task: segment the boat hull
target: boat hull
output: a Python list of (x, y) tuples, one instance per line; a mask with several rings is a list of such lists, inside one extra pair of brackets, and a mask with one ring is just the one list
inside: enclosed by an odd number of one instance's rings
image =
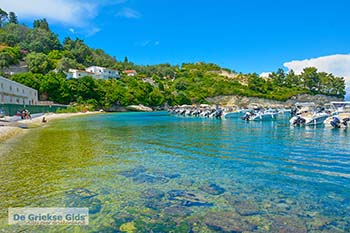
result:
[(319, 113), (321, 114), (317, 114), (310, 117), (297, 116), (293, 117), (290, 119), (290, 123), (292, 126), (297, 125), (313, 126), (320, 125), (324, 124), (324, 123), (329, 116), (328, 114), (324, 113)]

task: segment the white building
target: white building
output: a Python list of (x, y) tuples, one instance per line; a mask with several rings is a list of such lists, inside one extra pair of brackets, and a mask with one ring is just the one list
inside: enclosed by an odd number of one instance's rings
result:
[(0, 104), (11, 104), (32, 105), (37, 105), (38, 103), (38, 94), (37, 90), (31, 88), (3, 77), (0, 76)]
[(96, 79), (99, 79), (120, 78), (119, 72), (116, 70), (114, 70), (102, 67), (96, 66), (92, 66), (85, 69), (86, 70), (69, 69), (67, 76), (68, 79), (73, 78), (80, 78), (86, 76), (90, 76)]
[(67, 79), (75, 78), (74, 79), (80, 78), (86, 76), (90, 76), (94, 78), (97, 78), (95, 74), (96, 73), (89, 72), (84, 70), (70, 69), (69, 70), (67, 75)]
[(95, 74), (96, 78), (107, 79), (112, 78), (116, 78), (116, 79), (120, 78), (119, 72), (116, 70), (114, 70), (102, 67), (96, 66), (93, 66), (86, 68), (86, 71), (90, 72)]

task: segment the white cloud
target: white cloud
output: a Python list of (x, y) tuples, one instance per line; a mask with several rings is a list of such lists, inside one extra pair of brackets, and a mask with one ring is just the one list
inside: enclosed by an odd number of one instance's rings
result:
[(85, 32), (87, 38), (88, 37), (93, 36), (94, 35), (100, 31), (101, 31), (101, 29), (97, 27), (94, 27), (87, 29), (89, 31)]
[(301, 73), (305, 67), (316, 67), (319, 71), (332, 73), (337, 76), (346, 77), (350, 77), (350, 54), (339, 54), (335, 55), (325, 56), (321, 57), (302, 60), (296, 60), (284, 63), (284, 66), (288, 68), (289, 70), (292, 69), (297, 73)]
[(151, 41), (148, 40), (148, 41), (141, 42), (140, 45), (141, 47), (145, 47), (149, 45), (150, 45)]
[(141, 16), (141, 14), (137, 11), (133, 9), (124, 7), (125, 8), (123, 8), (115, 15), (117, 16), (127, 18), (140, 18)]
[(146, 41), (136, 42), (135, 41), (134, 46), (142, 47), (146, 47), (157, 46), (161, 43), (159, 41), (147, 40)]
[(74, 28), (70, 28), (69, 31), (74, 34), (75, 32)]
[(262, 72), (259, 76), (263, 78), (268, 78), (271, 73), (272, 72)]
[(19, 19), (30, 19), (45, 18), (52, 22), (57, 22), (62, 23), (66, 25), (79, 26), (85, 26), (89, 23), (87, 21), (97, 16), (98, 10), (98, 5), (92, 2), (87, 1), (73, 0), (32, 0), (28, 1), (18, 0), (0, 0), (1, 8), (8, 12), (11, 11), (15, 12), (18, 15)]
[(344, 77), (346, 81), (347, 99), (349, 99), (350, 95), (350, 54), (338, 54), (334, 55), (320, 57), (302, 60), (296, 60), (284, 63), (284, 66), (288, 68), (289, 70), (293, 69), (297, 74), (301, 73), (305, 67), (316, 67), (319, 71), (324, 72), (331, 73), (339, 77)]

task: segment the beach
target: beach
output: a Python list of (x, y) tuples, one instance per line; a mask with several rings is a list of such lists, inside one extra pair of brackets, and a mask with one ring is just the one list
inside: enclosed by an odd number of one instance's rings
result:
[[(0, 142), (3, 142), (15, 136), (26, 132), (28, 129), (42, 126), (52, 121), (52, 120), (63, 119), (76, 116), (89, 115), (101, 113), (102, 112), (79, 112), (77, 113), (53, 113), (37, 114), (31, 119), (19, 120), (18, 121), (16, 117), (8, 117), (4, 119), (0, 119)], [(46, 123), (42, 122), (43, 118), (44, 116), (46, 120)]]

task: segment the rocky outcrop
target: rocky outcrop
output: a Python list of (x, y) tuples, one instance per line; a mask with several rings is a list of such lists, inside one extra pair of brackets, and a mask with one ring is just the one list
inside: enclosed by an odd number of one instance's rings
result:
[(140, 104), (141, 105), (130, 105), (126, 107), (127, 110), (132, 111), (148, 112), (152, 112), (153, 111), (152, 108), (148, 107), (145, 106)]
[(262, 107), (289, 107), (293, 106), (297, 102), (313, 102), (318, 105), (322, 105), (329, 102), (334, 101), (342, 101), (343, 99), (335, 97), (327, 96), (323, 95), (319, 95), (299, 94), (301, 95), (294, 96), (286, 101), (281, 101), (259, 98), (254, 97), (236, 96), (219, 96), (205, 99), (209, 102), (225, 106), (251, 107), (252, 105), (256, 105)]
[(141, 105), (130, 105), (125, 107), (123, 106), (114, 105), (107, 109), (104, 109), (108, 112), (126, 112), (130, 111), (145, 112), (152, 112), (153, 110), (152, 108), (148, 107), (145, 106), (140, 104)]

